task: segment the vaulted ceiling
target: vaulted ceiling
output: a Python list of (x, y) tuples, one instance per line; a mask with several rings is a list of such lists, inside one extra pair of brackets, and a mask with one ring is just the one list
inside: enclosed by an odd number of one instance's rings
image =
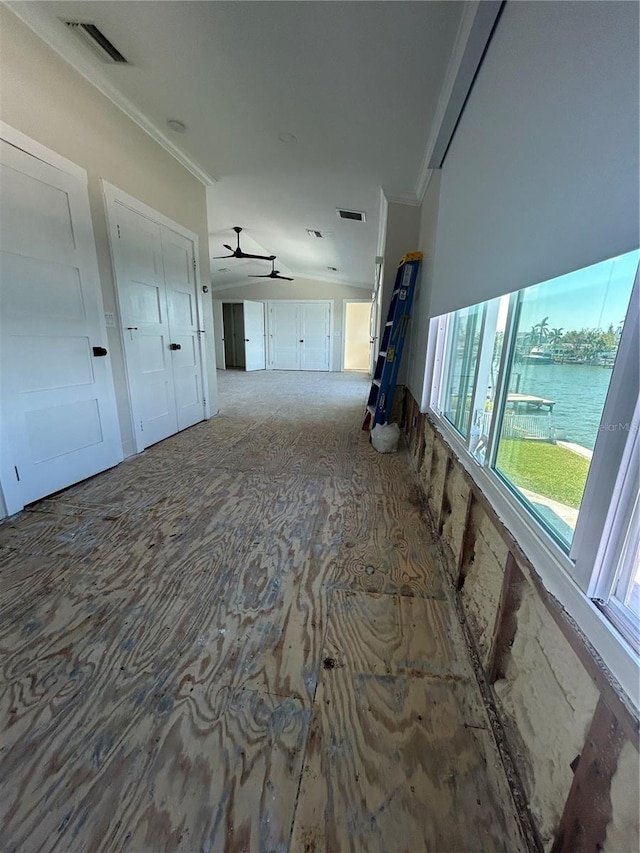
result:
[[(60, 2), (53, 0), (10, 5), (73, 64), (108, 93), (207, 182), (211, 256), (226, 254), (222, 243), (235, 244), (234, 224), (243, 226), (243, 250), (277, 256), (276, 268), (299, 277), (371, 286), (378, 238), (381, 188), (393, 199), (417, 202), (424, 171), (426, 149), (465, 3), (457, 2), (350, 1), (244, 2)], [(94, 23), (129, 61), (127, 65), (104, 64), (64, 26), (65, 19)], [(270, 271), (267, 262), (212, 261), (213, 287), (252, 281), (247, 274)], [(337, 207), (364, 211), (366, 223), (338, 219)], [(187, 127), (181, 134), (168, 128), (167, 119), (177, 119)], [(308, 236), (307, 229), (320, 231), (322, 238)]]

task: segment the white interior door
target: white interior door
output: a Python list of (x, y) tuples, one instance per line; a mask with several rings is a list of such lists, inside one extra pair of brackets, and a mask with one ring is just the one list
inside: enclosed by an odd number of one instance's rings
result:
[(226, 368), (224, 330), (223, 305), (222, 300), (212, 300), (213, 310), (214, 333), (215, 355), (217, 368), (224, 370)]
[(302, 302), (298, 304), (300, 356), (300, 369), (305, 370), (328, 371), (330, 367), (330, 341), (331, 337), (330, 320), (330, 305), (326, 303)]
[(160, 225), (117, 202), (116, 243), (114, 247), (116, 262), (119, 298), (135, 430), (142, 438), (142, 446), (147, 447), (175, 433), (178, 429), (174, 382), (171, 359), (169, 327)]
[(115, 197), (108, 206), (112, 246), (125, 348), (134, 429), (138, 450), (143, 449), (205, 418), (206, 412), (204, 393), (204, 369), (200, 336), (200, 321), (196, 275), (196, 245), (195, 240), (135, 209), (136, 199)]
[(162, 253), (170, 337), (169, 349), (174, 386), (178, 431), (200, 422), (204, 418), (201, 356), (199, 342), (198, 315), (195, 275), (195, 253), (193, 241), (164, 226), (161, 226)]
[(270, 317), (269, 337), (270, 355), (270, 365), (273, 369), (296, 370), (300, 368), (299, 351), (298, 316), (297, 303), (291, 302), (281, 302), (273, 301), (269, 307)]
[(265, 343), (265, 320), (264, 303), (245, 300), (243, 301), (244, 319), (245, 371), (263, 370), (266, 366)]
[(114, 465), (123, 458), (106, 336), (86, 182), (77, 172), (69, 173), (44, 161), (41, 149), (36, 157), (2, 139), (0, 149), (0, 474), (8, 513), (14, 513), (24, 505)]

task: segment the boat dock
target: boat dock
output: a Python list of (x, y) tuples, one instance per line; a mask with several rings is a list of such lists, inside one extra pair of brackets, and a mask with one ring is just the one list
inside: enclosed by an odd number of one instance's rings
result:
[(507, 404), (511, 403), (517, 405), (525, 405), (529, 408), (534, 408), (539, 410), (543, 408), (547, 408), (549, 412), (552, 412), (556, 401), (554, 401), (532, 395), (516, 393), (509, 393), (506, 400)]

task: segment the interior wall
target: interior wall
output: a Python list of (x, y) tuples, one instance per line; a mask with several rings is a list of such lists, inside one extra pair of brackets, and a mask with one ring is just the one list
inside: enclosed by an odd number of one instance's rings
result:
[(523, 2), (507, 2), (443, 165), (433, 289), (430, 310), (432, 317), (535, 284), (637, 248), (639, 229), (639, 169), (640, 99), (638, 65), (639, 45), (639, 4), (624, 2)]
[(371, 292), (363, 288), (313, 280), (297, 278), (293, 282), (281, 281), (272, 281), (253, 283), (225, 289), (213, 290), (212, 298), (230, 301), (253, 300), (257, 301), (278, 300), (334, 300), (333, 315), (333, 337), (332, 370), (341, 371), (343, 338), (343, 299), (365, 299), (370, 297)]
[[(395, 283), (399, 262), (404, 255), (418, 250), (419, 242), (420, 207), (411, 205), (389, 202), (387, 210), (387, 222), (381, 296), (381, 309), (379, 317), (380, 340), (382, 340), (382, 329), (387, 319), (387, 315)], [(398, 384), (404, 384), (406, 380), (408, 359), (406, 349), (408, 345), (411, 322), (405, 340), (405, 349), (398, 375)]]
[(437, 170), (433, 172), (420, 210), (418, 248), (424, 254), (415, 292), (406, 353), (406, 384), (415, 399), (421, 400), (425, 374), (430, 301), (433, 278), (441, 171)]
[[(199, 238), (199, 259), (201, 282), (208, 282), (210, 278), (205, 187), (111, 102), (51, 50), (4, 6), (0, 5), (0, 119), (87, 170), (90, 207), (93, 221), (99, 271), (105, 311), (117, 313), (114, 278), (111, 262), (104, 205), (100, 180), (104, 179), (197, 234)], [(135, 452), (120, 326), (107, 328), (124, 452), (128, 455)], [(212, 309), (210, 299), (204, 299), (204, 319), (209, 384), (208, 395), (212, 415), (218, 411)]]

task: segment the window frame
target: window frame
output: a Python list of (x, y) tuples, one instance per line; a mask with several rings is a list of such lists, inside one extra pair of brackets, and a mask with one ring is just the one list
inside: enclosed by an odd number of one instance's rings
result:
[[(451, 389), (449, 382), (449, 377), (445, 377), (446, 369), (448, 363), (456, 341), (455, 328), (457, 311), (447, 317), (447, 338), (443, 354), (443, 364), (442, 377), (439, 389), (438, 405), (443, 417), (455, 431), (467, 441), (469, 440), (473, 418), (473, 407), (475, 400), (475, 391), (478, 380), (478, 370), (484, 342), (484, 333), (488, 303), (480, 303), (481, 309), (478, 351), (475, 357), (475, 365), (473, 371), (473, 379), (471, 387), (471, 408), (468, 421), (464, 433), (458, 429), (454, 422), (444, 415), (443, 402), (444, 395), (450, 393)], [(464, 360), (472, 356), (468, 349), (467, 334), (465, 336), (465, 347)], [(467, 315), (467, 333), (468, 335), (469, 315)], [(475, 323), (474, 325), (474, 338), (475, 336)]]

